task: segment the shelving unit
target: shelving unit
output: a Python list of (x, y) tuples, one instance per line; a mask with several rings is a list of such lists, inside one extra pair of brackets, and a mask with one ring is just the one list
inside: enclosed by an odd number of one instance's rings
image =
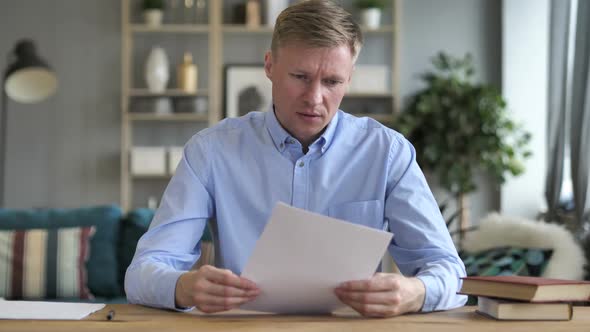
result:
[(132, 24), (130, 28), (131, 32), (138, 33), (187, 33), (191, 34), (198, 33), (209, 33), (209, 26), (200, 24), (166, 24), (159, 27), (153, 27), (147, 26), (143, 24)]
[[(155, 144), (165, 146), (170, 139), (165, 133), (158, 137), (160, 127), (175, 132), (185, 133), (185, 137), (174, 144), (181, 145), (191, 136), (191, 125), (201, 129), (215, 124), (223, 118), (224, 72), (226, 65), (262, 63), (264, 53), (269, 46), (273, 29), (265, 25), (253, 28), (231, 22), (231, 6), (246, 0), (206, 0), (208, 18), (205, 23), (192, 23), (168, 21), (159, 27), (151, 27), (142, 23), (138, 14), (139, 0), (121, 0), (122, 23), (121, 130), (121, 204), (124, 210), (147, 205), (147, 199), (140, 196), (159, 198), (170, 175), (140, 176), (131, 174), (130, 153), (134, 146)], [(385, 9), (383, 26), (373, 31), (362, 27), (366, 41), (358, 64), (381, 64), (390, 68), (390, 91), (385, 93), (348, 93), (345, 97), (342, 106), (345, 111), (359, 110), (354, 115), (368, 116), (385, 123), (390, 122), (399, 108), (398, 87), (398, 53), (399, 0), (391, 0), (390, 6)], [(172, 76), (165, 93), (151, 93), (143, 84), (140, 72), (150, 43), (163, 44), (165, 49), (172, 52), (189, 48), (198, 52), (199, 84), (197, 92), (187, 93), (174, 88), (174, 80)], [(136, 103), (157, 98), (168, 98), (175, 101), (185, 98), (206, 98), (208, 106), (207, 113), (182, 113), (160, 114), (138, 111), (134, 108)], [(342, 0), (342, 5), (348, 10), (353, 10), (352, 0)], [(175, 69), (179, 57), (169, 57), (171, 70)], [(376, 57), (365, 56), (373, 54), (375, 46), (383, 52)], [(368, 112), (374, 107), (370, 105), (376, 105), (376, 109), (383, 109), (381, 113)], [(180, 125), (183, 130), (173, 130)], [(147, 196), (142, 190), (148, 190)], [(148, 143), (140, 143), (142, 139)]]

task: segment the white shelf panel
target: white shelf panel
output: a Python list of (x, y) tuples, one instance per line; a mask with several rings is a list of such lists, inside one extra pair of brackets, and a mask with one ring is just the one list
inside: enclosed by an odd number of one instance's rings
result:
[(381, 26), (375, 29), (371, 29), (365, 26), (361, 26), (361, 28), (362, 32), (366, 34), (379, 33), (391, 33), (395, 31), (395, 27), (392, 25), (383, 25), (385, 26)]

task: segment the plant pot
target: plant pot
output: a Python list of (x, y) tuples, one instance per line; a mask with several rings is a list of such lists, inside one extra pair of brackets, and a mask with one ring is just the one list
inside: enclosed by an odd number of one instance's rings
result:
[(143, 11), (143, 15), (145, 24), (151, 27), (158, 27), (162, 25), (163, 15), (163, 11), (159, 9), (149, 9)]
[(381, 19), (381, 9), (377, 8), (370, 8), (366, 9), (361, 10), (361, 24), (369, 29), (375, 29), (379, 28)]

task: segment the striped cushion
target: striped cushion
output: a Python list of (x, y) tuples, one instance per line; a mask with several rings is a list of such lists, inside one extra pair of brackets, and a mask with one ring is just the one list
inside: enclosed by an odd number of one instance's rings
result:
[(87, 279), (86, 264), (89, 254), (89, 242), (95, 231), (94, 226), (88, 227), (76, 227), (52, 229), (35, 229), (8, 231), (0, 231), (0, 296), (9, 299), (31, 299), (72, 298), (89, 299), (94, 298), (87, 288)]

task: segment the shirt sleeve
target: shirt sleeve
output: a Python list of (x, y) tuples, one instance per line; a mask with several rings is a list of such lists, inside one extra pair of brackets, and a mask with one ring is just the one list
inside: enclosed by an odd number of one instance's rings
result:
[(200, 257), (200, 240), (203, 234), (207, 220), (213, 216), (213, 199), (202, 179), (198, 174), (202, 174), (207, 171), (205, 160), (206, 151), (198, 136), (194, 136), (185, 146), (182, 159), (179, 164), (163, 195), (161, 202), (148, 231), (141, 237), (138, 243), (135, 255), (126, 272), (125, 281), (125, 291), (129, 302), (160, 308), (177, 309), (175, 305), (175, 293), (176, 283), (181, 274), (189, 270)]
[(446, 310), (464, 305), (467, 300), (467, 296), (455, 294), (461, 287), (461, 277), (465, 276), (465, 267), (458, 255), (440, 211), (422, 172), (416, 161), (414, 148), (407, 140), (400, 135), (395, 137), (390, 152), (387, 195), (385, 203), (385, 217), (394, 236), (389, 251), (402, 273), (407, 276), (415, 276), (423, 282), (426, 288), (425, 301), (421, 311)]

